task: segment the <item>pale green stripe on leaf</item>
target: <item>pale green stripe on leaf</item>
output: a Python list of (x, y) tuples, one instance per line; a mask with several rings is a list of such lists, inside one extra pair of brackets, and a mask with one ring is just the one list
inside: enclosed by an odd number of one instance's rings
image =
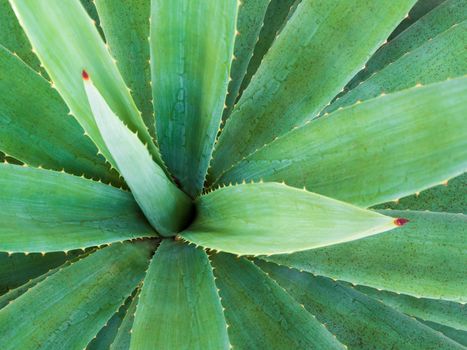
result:
[(467, 332), (467, 311), (465, 305), (463, 304), (450, 301), (424, 298), (417, 298), (407, 295), (390, 292), (382, 290), (378, 290), (364, 286), (354, 286), (357, 290), (375, 299), (380, 300), (386, 304), (402, 312), (417, 318), (427, 321), (435, 322), (441, 324)]
[(142, 117), (150, 132), (154, 137), (155, 133), (155, 123), (152, 102), (152, 92), (150, 83), (149, 44), (148, 40), (149, 32), (150, 0), (135, 0), (131, 1), (123, 0), (96, 0), (95, 2), (111, 54), (115, 57), (117, 66), (131, 91), (133, 97), (137, 106), (142, 113)]
[(258, 265), (273, 279), (280, 285), (298, 302), (304, 305), (305, 309), (312, 314), (322, 323), (344, 344), (350, 349), (418, 349), (422, 350), (455, 349), (463, 349), (459, 345), (410, 317), (399, 312), (353, 289), (323, 277), (316, 277), (311, 274), (265, 262), (257, 261)]
[(319, 195), (276, 183), (259, 183), (255, 184), (245, 184), (223, 188), (200, 197), (195, 201), (197, 215), (191, 226), (180, 234), (184, 239), (207, 248), (243, 255), (276, 254), (315, 248), (353, 240), (387, 231), (396, 227), (393, 218), (385, 216)]
[(26, 254), (20, 253), (14, 254), (0, 253), (0, 295), (2, 295), (13, 289), (17, 288), (31, 280), (36, 278), (61, 265), (66, 262), (66, 261), (75, 257), (80, 253), (76, 251), (73, 251), (66, 254), (62, 252), (50, 253), (44, 255), (38, 254)]
[(135, 199), (138, 203), (148, 220), (159, 233), (165, 236), (174, 235), (186, 226), (190, 218), (192, 206), (190, 198), (172, 183), (159, 165), (154, 162), (147, 148), (133, 132), (126, 127), (120, 119), (116, 116), (95, 86), (91, 78), (87, 77), (83, 81), (88, 99), (97, 125), (104, 141), (114, 160), (118, 170), (130, 188)]
[(231, 67), (230, 78), (223, 114), (223, 120), (228, 118), (239, 95), (240, 87), (247, 71), (248, 66), (256, 45), (259, 39), (259, 35), (262, 28), (266, 11), (271, 0), (242, 0), (238, 9), (237, 28), (234, 51), (234, 55)]
[(412, 51), (407, 53), (380, 71), (376, 73), (349, 92), (332, 103), (324, 112), (329, 113), (343, 107), (351, 105), (359, 101), (367, 100), (378, 96), (383, 93), (391, 93), (412, 87), (418, 84), (424, 85), (437, 82), (464, 75), (467, 70), (467, 52), (465, 49), (464, 44), (467, 39), (467, 21), (464, 21), (459, 24), (457, 24), (421, 45)]
[(467, 167), (467, 124), (465, 120), (467, 105), (465, 98), (467, 91), (467, 77), (421, 87), (417, 87), (350, 106), (314, 121), (278, 139), (241, 162), (223, 176), (220, 182), (224, 183), (261, 178), (267, 181), (286, 181), (290, 186), (305, 187), (311, 191), (365, 207), (397, 199), (439, 184), (464, 172)]
[(116, 172), (111, 172), (103, 157), (97, 155), (97, 149), (90, 139), (84, 136), (83, 130), (73, 117), (68, 115), (68, 109), (56, 91), (52, 89), (48, 81), (39, 75), (16, 56), (0, 45), (0, 70), (1, 74), (0, 85), (0, 150), (30, 165), (57, 170), (65, 169), (68, 173), (90, 177), (117, 184), (121, 183)]
[(0, 251), (23, 252), (44, 252), (77, 249), (130, 239), (156, 235), (153, 230), (146, 221), (130, 193), (115, 188), (108, 185), (63, 173), (0, 163), (0, 185), (3, 189), (0, 198), (0, 223)]
[(152, 83), (158, 142), (168, 167), (183, 189), (191, 196), (195, 196), (201, 192), (216, 136), (219, 128), (228, 84), (230, 67), (233, 55), (237, 9), (237, 0), (205, 0), (201, 1), (183, 0), (153, 0), (151, 7), (151, 27), (150, 31)]
[(87, 101), (81, 78), (81, 73), (84, 68), (93, 76), (94, 82), (103, 93), (104, 97), (114, 111), (134, 132), (138, 131), (140, 139), (148, 144), (151, 154), (158, 163), (162, 164), (158, 150), (154, 144), (127, 87), (93, 22), (78, 0), (68, 1), (56, 0), (36, 1), (9, 0), (20, 22), (37, 54), (52, 80), (55, 87), (61, 95), (75, 117), (109, 162), (113, 163), (111, 156), (106, 148), (97, 128)]
[(187, 349), (211, 350), (229, 349), (229, 341), (222, 308), (215, 284), (211, 266), (205, 252), (200, 248), (166, 239), (161, 244), (154, 255), (144, 282), (138, 304), (133, 328), (130, 348), (135, 350), (156, 349)]
[(216, 146), (210, 171), (212, 179), (216, 179), (223, 170), (275, 138), (288, 132), (294, 127), (302, 124), (311, 119), (320, 112), (358, 71), (384, 41), (396, 25), (406, 14), (415, 0), (398, 0), (387, 2), (368, 0), (329, 0), (325, 1), (303, 0), (266, 55), (254, 78), (244, 92), (227, 122)]
[(231, 254), (220, 253), (210, 255), (222, 303), (225, 309), (224, 313), (229, 326), (228, 331), (232, 348), (247, 349), (344, 349), (343, 345), (320, 323), (297, 302), (282, 288), (251, 262), (243, 258), (237, 258)]
[(117, 243), (100, 250), (52, 275), (31, 289), (6, 307), (0, 310), (0, 345), (2, 349), (83, 349), (99, 331), (131, 293), (144, 276), (153, 245), (148, 242)]
[[(380, 70), (400, 58), (404, 55), (416, 49), (441, 33), (447, 30), (454, 25), (458, 24), (466, 19), (467, 15), (467, 6), (464, 0), (448, 0), (421, 18), (394, 39), (379, 49), (365, 65), (365, 69), (358, 73), (347, 86), (346, 89), (352, 89), (376, 72)], [(428, 0), (421, 0), (417, 4), (425, 2)], [(404, 78), (403, 75), (398, 78)]]
[(467, 214), (467, 202), (465, 196), (465, 190), (467, 187), (467, 172), (461, 175), (452, 179), (445, 183), (431, 188), (411, 196), (402, 198), (397, 202), (390, 202), (378, 205), (376, 209), (389, 209), (402, 210), (406, 209), (415, 210), (423, 210)]
[(261, 258), (291, 267), (349, 282), (414, 296), (463, 302), (467, 301), (467, 277), (465, 252), (466, 248), (465, 231), (467, 219), (463, 214), (454, 214), (408, 211), (382, 211), (386, 215), (401, 216), (410, 220), (405, 226), (398, 230), (356, 241), (324, 248), (284, 255), (279, 255)]

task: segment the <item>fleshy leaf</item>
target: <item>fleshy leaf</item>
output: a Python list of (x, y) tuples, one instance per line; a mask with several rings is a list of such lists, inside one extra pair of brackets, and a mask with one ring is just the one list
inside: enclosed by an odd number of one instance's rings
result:
[(408, 316), (403, 314), (364, 294), (324, 277), (316, 277), (308, 273), (258, 261), (259, 266), (294, 298), (300, 303), (333, 333), (340, 341), (351, 349), (441, 349), (449, 350), (454, 349), (463, 349), (460, 345), (443, 336), (426, 326)]
[(134, 132), (138, 132), (139, 136), (143, 142), (147, 143), (151, 154), (158, 163), (163, 166), (158, 149), (154, 144), (127, 87), (112, 57), (109, 53), (94, 24), (79, 1), (65, 1), (59, 0), (35, 1), (9, 0), (35, 51), (48, 73), (55, 87), (69, 107), (72, 113), (109, 162), (115, 164), (100, 135), (92, 115), (81, 80), (81, 73), (84, 68), (93, 76), (94, 83), (102, 91), (106, 100), (113, 110)]
[(288, 132), (293, 128), (303, 124), (319, 113), (361, 68), (371, 55), (384, 41), (396, 25), (405, 15), (415, 0), (395, 0), (388, 2), (369, 0), (329, 0), (325, 1), (303, 0), (298, 6), (290, 19), (264, 58), (254, 78), (242, 95), (226, 124), (216, 146), (210, 170), (212, 180), (216, 179), (220, 172), (275, 138)]
[(223, 114), (223, 120), (227, 119), (231, 112), (239, 94), (241, 85), (247, 71), (248, 66), (259, 38), (260, 31), (262, 27), (266, 11), (271, 0), (242, 0), (238, 9), (237, 30), (234, 49), (234, 55), (231, 67), (230, 79)]
[(110, 346), (110, 350), (129, 350), (130, 347), (131, 335), (134, 319), (135, 314), (138, 301), (139, 300), (140, 290), (138, 289), (137, 293), (134, 295), (123, 320), (119, 328), (114, 340)]
[(399, 294), (381, 290), (377, 290), (366, 286), (355, 286), (354, 288), (361, 292), (366, 294), (375, 299), (380, 300), (386, 304), (404, 313), (423, 320), (437, 323), (461, 330), (467, 331), (467, 310), (463, 304), (442, 300), (422, 298), (417, 298), (403, 294)]
[(248, 349), (344, 349), (343, 345), (320, 323), (297, 302), (282, 288), (251, 262), (243, 258), (237, 258), (231, 254), (219, 253), (210, 256), (214, 269), (216, 280), (228, 325), (230, 341), (233, 348)]
[(0, 348), (5, 349), (30, 349), (34, 348), (55, 349), (83, 349), (99, 331), (131, 293), (144, 276), (153, 245), (148, 242), (138, 242), (136, 243), (117, 243), (100, 250), (52, 275), (25, 293), (0, 311)]
[(312, 191), (361, 206), (367, 207), (403, 197), (439, 184), (450, 178), (463, 173), (467, 167), (467, 124), (465, 120), (467, 105), (464, 98), (467, 93), (467, 78), (459, 78), (440, 83), (419, 87), (380, 97), (336, 111), (328, 116), (311, 122), (268, 145), (238, 164), (221, 178), (220, 183), (226, 183), (245, 180), (285, 181), (292, 186), (301, 187), (305, 186)]
[(63, 173), (0, 163), (0, 185), (2, 192), (0, 199), (0, 223), (0, 251), (19, 252), (46, 252), (77, 249), (135, 238), (152, 236), (156, 234), (147, 222), (130, 193), (101, 183)]
[(246, 184), (223, 188), (202, 196), (196, 200), (197, 215), (192, 225), (180, 235), (186, 240), (212, 249), (239, 254), (249, 255), (286, 253), (320, 247), (357, 239), (389, 230), (395, 228), (398, 224), (393, 218), (385, 216), (319, 195), (276, 183), (260, 183), (256, 184)]
[(226, 95), (235, 37), (235, 26), (237, 15), (237, 0), (205, 0), (201, 1), (185, 0), (153, 0), (151, 4), (151, 18), (150, 41), (152, 81), (154, 106), (157, 119), (157, 135), (160, 148), (168, 167), (186, 193), (195, 197), (201, 192), (216, 136), (219, 128)]
[(443, 325), (434, 322), (419, 320), (418, 318), (418, 321), (439, 332), (449, 338), (464, 346), (464, 350), (466, 346), (467, 348), (467, 332), (459, 330)]
[(130, 348), (135, 350), (146, 349), (210, 349), (214, 350), (229, 349), (229, 343), (226, 326), (219, 297), (217, 293), (211, 266), (205, 252), (201, 249), (179, 242), (166, 239), (162, 241), (152, 260), (142, 288), (138, 304), (133, 328)]
[(467, 273), (464, 265), (466, 248), (465, 231), (467, 219), (463, 214), (454, 214), (407, 211), (382, 211), (383, 214), (396, 216), (402, 215), (411, 221), (397, 232), (390, 232), (361, 240), (315, 250), (310, 250), (287, 255), (279, 255), (261, 258), (283, 265), (349, 282), (414, 296), (463, 302), (467, 301)]
[(0, 110), (0, 150), (30, 165), (57, 170), (63, 170), (78, 175), (84, 174), (89, 177), (100, 179), (106, 182), (121, 183), (116, 172), (111, 172), (103, 157), (97, 155), (98, 150), (89, 138), (83, 136), (83, 130), (73, 117), (69, 116), (67, 107), (55, 90), (51, 88), (50, 83), (25, 64), (19, 57), (14, 55), (0, 45)]
[(95, 4), (97, 8), (110, 51), (117, 61), (116, 63), (125, 81), (130, 89), (135, 102), (142, 114), (142, 117), (151, 134), (155, 137), (155, 123), (152, 102), (152, 92), (150, 83), (149, 44), (148, 40), (149, 30), (150, 1), (146, 0), (95, 0)]
[(165, 236), (173, 235), (185, 227), (191, 215), (192, 204), (190, 198), (173, 184), (167, 177), (162, 168), (153, 161), (149, 152), (136, 135), (132, 133), (114, 113), (95, 86), (87, 73), (83, 70), (83, 79), (85, 88), (94, 117), (103, 139), (115, 162), (120, 173), (130, 188), (134, 197), (149, 221), (158, 232)]

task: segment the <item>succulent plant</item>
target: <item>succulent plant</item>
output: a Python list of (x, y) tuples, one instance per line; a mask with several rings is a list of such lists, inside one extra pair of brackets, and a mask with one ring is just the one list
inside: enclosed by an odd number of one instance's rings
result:
[(240, 0), (0, 0), (0, 196), (0, 349), (463, 349), (467, 344), (466, 198), (467, 138), (467, 76), (467, 2), (463, 0)]

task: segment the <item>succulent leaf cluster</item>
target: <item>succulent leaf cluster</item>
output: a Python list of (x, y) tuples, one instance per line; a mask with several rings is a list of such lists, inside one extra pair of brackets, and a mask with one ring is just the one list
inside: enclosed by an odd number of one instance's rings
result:
[(461, 0), (69, 0), (0, 0), (0, 331), (0, 349), (417, 349), (464, 349), (467, 345), (466, 195), (467, 141), (467, 1)]

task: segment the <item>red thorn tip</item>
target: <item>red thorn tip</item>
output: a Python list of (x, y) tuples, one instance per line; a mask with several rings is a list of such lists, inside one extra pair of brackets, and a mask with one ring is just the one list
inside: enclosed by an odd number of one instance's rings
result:
[(89, 76), (87, 72), (85, 72), (87, 71), (83, 69), (82, 72), (82, 76), (84, 80), (89, 80)]
[(409, 220), (404, 218), (398, 218), (394, 220), (394, 224), (397, 226), (402, 226), (406, 224), (406, 223), (410, 221)]

